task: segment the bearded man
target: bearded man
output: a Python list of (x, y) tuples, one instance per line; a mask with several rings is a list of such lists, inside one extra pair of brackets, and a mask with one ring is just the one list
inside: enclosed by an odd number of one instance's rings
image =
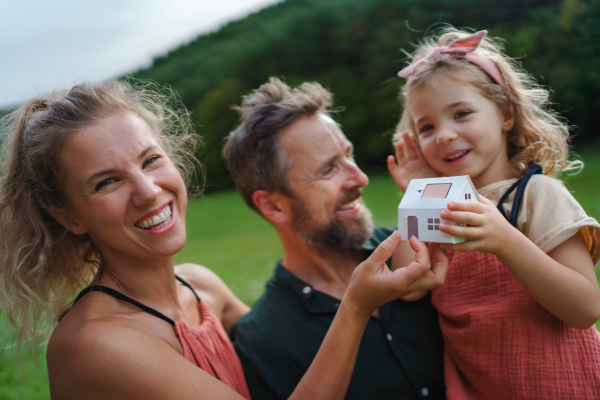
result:
[[(228, 137), (223, 153), (236, 184), (246, 203), (275, 227), (282, 243), (284, 257), (277, 262), (274, 276), (268, 282), (265, 291), (249, 313), (238, 321), (233, 332), (234, 345), (242, 363), (252, 398), (263, 400), (288, 398), (314, 358), (331, 323), (354, 270), (395, 228), (373, 227), (371, 214), (363, 202), (361, 194), (369, 179), (355, 163), (352, 144), (331, 116), (332, 94), (317, 83), (304, 83), (294, 90), (277, 78), (273, 78), (246, 96), (238, 109), (242, 122)], [(354, 372), (345, 399), (445, 399), (442, 362), (443, 344), (435, 310), (427, 297), (414, 303), (396, 300), (379, 308), (368, 323), (362, 338)]]

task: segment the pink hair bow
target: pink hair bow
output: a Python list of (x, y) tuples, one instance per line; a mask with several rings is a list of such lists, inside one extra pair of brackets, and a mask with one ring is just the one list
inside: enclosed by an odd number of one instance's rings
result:
[(413, 74), (422, 63), (428, 60), (434, 60), (446, 54), (454, 54), (458, 57), (462, 58), (479, 67), (506, 91), (507, 90), (505, 82), (496, 64), (489, 60), (480, 57), (473, 53), (478, 47), (481, 40), (487, 34), (487, 30), (482, 30), (471, 35), (454, 41), (446, 47), (437, 47), (424, 56), (419, 58), (403, 69), (397, 75), (405, 78)]

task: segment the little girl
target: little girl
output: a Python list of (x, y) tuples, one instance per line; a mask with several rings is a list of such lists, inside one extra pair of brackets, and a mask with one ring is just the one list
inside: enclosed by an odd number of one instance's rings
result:
[(451, 201), (439, 217), (457, 224), (441, 223), (439, 231), (468, 239), (460, 244), (443, 244), (442, 248), (450, 251), (451, 261), (445, 284), (432, 291), (432, 301), (438, 310), (445, 343), (445, 369), (448, 399), (600, 399), (600, 334), (594, 325), (600, 315), (600, 291), (594, 269), (600, 257), (599, 248), (600, 225), (584, 211), (555, 175), (579, 166), (568, 160), (567, 127), (548, 106), (548, 94), (503, 53), (499, 45), (485, 37), (486, 30), (471, 35), (449, 28), (436, 40), (430, 39), (416, 49), (413, 62), (398, 74), (408, 79), (403, 89), (404, 111), (395, 136), (396, 158), (389, 156), (388, 168), (403, 191), (411, 178), (469, 175), (480, 195), (479, 202)]

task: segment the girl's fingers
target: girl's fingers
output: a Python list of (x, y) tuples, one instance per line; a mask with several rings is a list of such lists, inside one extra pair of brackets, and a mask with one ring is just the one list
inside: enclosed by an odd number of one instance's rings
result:
[(395, 144), (395, 154), (398, 165), (401, 168), (405, 166), (407, 162), (407, 155), (405, 149), (405, 144), (401, 141)]
[(394, 156), (390, 155), (387, 159), (387, 164), (388, 170), (390, 174), (396, 183), (399, 187), (402, 187), (402, 179), (401, 172), (397, 165), (396, 164), (396, 160)]
[(406, 154), (406, 159), (410, 161), (414, 160), (418, 158), (418, 150), (415, 145), (416, 144), (410, 135), (406, 132), (404, 132), (402, 136), (403, 138), (404, 146), (404, 150)]

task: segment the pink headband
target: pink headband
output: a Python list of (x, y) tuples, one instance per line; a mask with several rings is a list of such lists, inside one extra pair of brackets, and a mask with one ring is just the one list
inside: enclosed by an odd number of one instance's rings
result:
[(419, 58), (403, 69), (397, 75), (405, 78), (413, 74), (420, 65), (427, 60), (435, 60), (446, 54), (454, 54), (458, 57), (462, 58), (479, 67), (508, 93), (505, 82), (496, 64), (489, 60), (478, 56), (472, 52), (477, 49), (482, 38), (487, 34), (487, 30), (482, 30), (464, 38), (455, 40), (448, 47), (437, 47), (424, 56)]

